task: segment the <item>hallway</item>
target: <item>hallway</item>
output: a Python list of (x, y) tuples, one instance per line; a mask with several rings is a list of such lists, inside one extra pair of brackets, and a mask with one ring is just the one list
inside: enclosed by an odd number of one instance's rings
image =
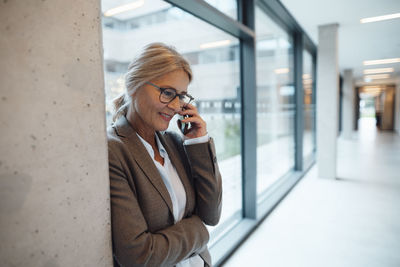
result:
[(229, 267), (242, 266), (297, 267), (367, 267), (390, 267), (400, 266), (400, 174), (400, 136), (391, 132), (376, 132), (373, 119), (362, 119), (359, 125), (359, 132), (355, 134), (351, 140), (338, 139), (338, 178), (334, 180), (318, 179), (315, 165), (310, 171), (256, 230), (252, 234), (223, 266)]

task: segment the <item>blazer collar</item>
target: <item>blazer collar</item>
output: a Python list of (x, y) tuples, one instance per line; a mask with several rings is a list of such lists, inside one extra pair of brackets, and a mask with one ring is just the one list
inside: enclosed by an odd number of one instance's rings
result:
[[(113, 127), (118, 135), (124, 138), (128, 144), (132, 147), (131, 153), (135, 160), (156, 189), (157, 189), (169, 208), (172, 214), (173, 214), (172, 202), (167, 189), (154, 163), (143, 144), (128, 121), (125, 116), (120, 116), (114, 124)], [(176, 145), (171, 138), (167, 134), (163, 134), (156, 132), (162, 144), (166, 150), (172, 163), (175, 167), (185, 189), (187, 202), (185, 209), (185, 215), (188, 214), (189, 209), (194, 206), (193, 197), (195, 194), (194, 190), (188, 176), (187, 171), (181, 159), (178, 154)]]
[(120, 116), (114, 123), (112, 127), (115, 129), (117, 135), (123, 137), (128, 137), (137, 132), (132, 128), (132, 127), (126, 118), (124, 114), (123, 116)]
[(120, 116), (114, 124), (113, 127), (115, 130), (117, 135), (123, 138), (125, 145), (126, 143), (132, 156), (147, 177), (159, 193), (167, 205), (171, 213), (173, 214), (173, 208), (171, 199), (167, 189), (154, 163), (146, 149), (134, 130), (128, 121), (125, 116)]

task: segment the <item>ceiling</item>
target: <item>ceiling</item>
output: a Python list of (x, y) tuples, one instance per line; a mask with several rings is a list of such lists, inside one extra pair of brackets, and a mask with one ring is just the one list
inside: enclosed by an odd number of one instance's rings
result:
[[(361, 24), (359, 19), (396, 13), (400, 13), (400, 0), (310, 0), (281, 0), (282, 3), (313, 41), (318, 45), (318, 26), (326, 24), (339, 23), (338, 39), (339, 47), (339, 66), (341, 73), (345, 69), (353, 69), (355, 78), (357, 85), (382, 84), (395, 83), (400, 85), (400, 63), (368, 66), (363, 66), (362, 61), (391, 58), (400, 58), (400, 19), (396, 19), (372, 23)], [(396, 68), (389, 79), (379, 80), (374, 80), (368, 84), (363, 79), (363, 70), (375, 68), (386, 68), (389, 67)]]

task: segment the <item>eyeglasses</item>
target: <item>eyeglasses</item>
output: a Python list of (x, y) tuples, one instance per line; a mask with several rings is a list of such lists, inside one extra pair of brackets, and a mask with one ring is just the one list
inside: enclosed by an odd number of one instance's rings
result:
[(148, 84), (160, 90), (160, 93), (159, 98), (160, 102), (166, 104), (170, 103), (178, 96), (180, 103), (183, 106), (188, 104), (195, 99), (190, 95), (185, 93), (183, 94), (178, 94), (175, 89), (171, 88), (163, 88), (156, 85), (150, 82), (145, 82)]

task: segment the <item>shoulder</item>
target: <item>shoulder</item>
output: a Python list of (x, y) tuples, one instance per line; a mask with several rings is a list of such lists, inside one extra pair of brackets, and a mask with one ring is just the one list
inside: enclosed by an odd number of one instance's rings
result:
[(118, 135), (114, 127), (109, 127), (107, 130), (107, 140), (108, 150), (109, 160), (115, 159), (119, 159), (120, 161), (124, 161), (128, 154), (128, 150), (127, 146), (124, 142), (122, 137)]
[(118, 147), (122, 145), (123, 145), (123, 143), (120, 136), (118, 136), (116, 132), (114, 127), (110, 126), (111, 127), (107, 128), (107, 138), (108, 148), (110, 149)]
[(169, 139), (175, 143), (176, 145), (181, 144), (183, 144), (183, 140), (182, 136), (177, 133), (173, 131), (167, 131), (165, 132), (164, 132), (163, 136), (168, 139)]
[(179, 151), (180, 153), (184, 154), (184, 141), (182, 135), (172, 131), (167, 131), (163, 133), (162, 136), (167, 144), (172, 148)]

